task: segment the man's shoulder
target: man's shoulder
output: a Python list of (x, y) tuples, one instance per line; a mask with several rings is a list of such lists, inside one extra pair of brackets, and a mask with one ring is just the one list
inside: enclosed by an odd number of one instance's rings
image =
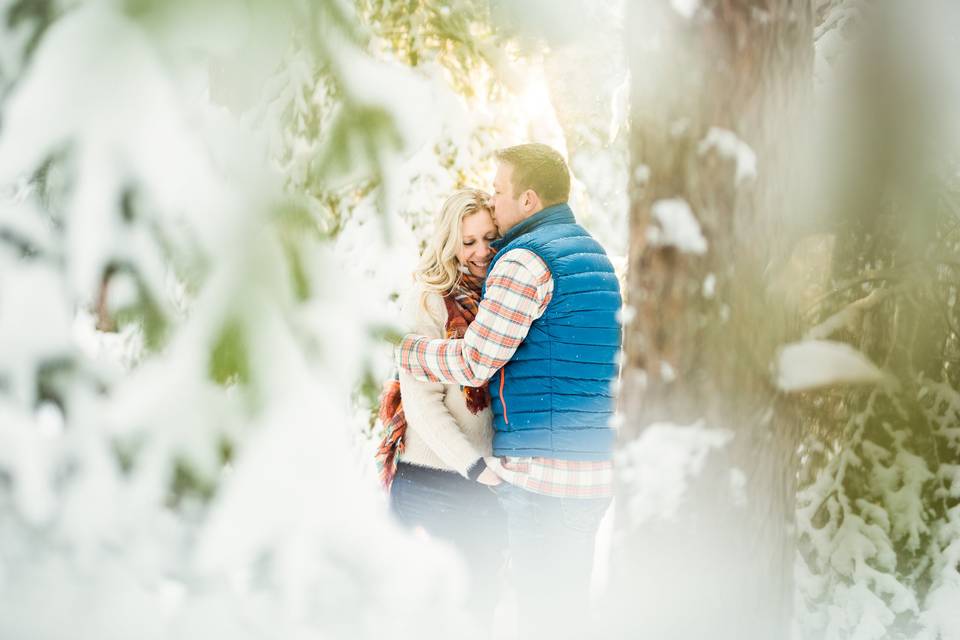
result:
[(542, 258), (547, 260), (556, 255), (562, 255), (570, 251), (597, 250), (605, 252), (602, 246), (588, 230), (576, 222), (565, 223), (544, 226), (522, 236), (509, 245), (505, 249), (511, 252), (520, 249), (524, 249), (535, 253)]
[(522, 264), (524, 264), (541, 259), (535, 251), (529, 248), (520, 246), (506, 249), (499, 261), (501, 262), (506, 261), (510, 262), (510, 261)]
[(515, 247), (507, 250), (496, 262), (489, 275), (499, 275), (509, 271), (514, 274), (521, 273), (525, 270), (536, 279), (540, 279), (545, 276), (550, 277), (550, 271), (544, 259), (536, 252), (530, 249), (522, 247)]

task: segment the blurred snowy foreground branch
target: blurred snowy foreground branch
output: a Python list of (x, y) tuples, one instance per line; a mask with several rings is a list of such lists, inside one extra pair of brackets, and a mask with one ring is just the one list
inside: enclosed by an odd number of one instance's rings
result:
[[(427, 606), (436, 632), (463, 637), (458, 611), (463, 582), (453, 558), (396, 530), (355, 460), (349, 400), (378, 320), (338, 265), (297, 200), (285, 195), (281, 178), (268, 162), (269, 127), (258, 121), (270, 108), (238, 115), (211, 101), (207, 65), (246, 47), (251, 26), (301, 27), (301, 55), (317, 66), (364, 55), (353, 43), (340, 3), (221, 4), (88, 2), (23, 17), (4, 28), (0, 67), (0, 408), (0, 638), (302, 638), (411, 636)], [(326, 170), (377, 169), (397, 143), (362, 162), (354, 152), (368, 142), (344, 120), (339, 154)], [(390, 131), (390, 95), (350, 96), (355, 113), (385, 113), (381, 127), (362, 128), (372, 137)], [(92, 326), (105, 318), (120, 325), (117, 333), (101, 333)], [(267, 54), (290, 55), (285, 36)], [(0, 1), (0, 16), (13, 6)]]

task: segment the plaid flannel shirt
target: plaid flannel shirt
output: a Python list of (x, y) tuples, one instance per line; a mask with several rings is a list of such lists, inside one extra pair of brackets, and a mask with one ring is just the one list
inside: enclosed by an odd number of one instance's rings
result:
[[(526, 336), (532, 323), (544, 313), (552, 297), (554, 282), (548, 267), (538, 255), (526, 249), (513, 249), (499, 259), (487, 277), (485, 294), (475, 319), (461, 340), (432, 339), (412, 334), (406, 335), (397, 350), (398, 366), (420, 381), (477, 386), (484, 384), (509, 361)], [(560, 497), (602, 497), (612, 495), (613, 460), (577, 461), (537, 457), (506, 457), (488, 460), (488, 465), (505, 481), (535, 493)]]

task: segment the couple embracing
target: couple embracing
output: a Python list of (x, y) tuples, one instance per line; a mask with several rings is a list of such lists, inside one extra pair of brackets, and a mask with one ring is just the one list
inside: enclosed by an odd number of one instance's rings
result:
[(380, 450), (385, 482), (391, 486), (390, 505), (401, 522), (453, 543), (462, 552), (470, 569), (472, 609), (488, 624), (497, 599), (502, 550), (508, 549), (510, 572), (517, 596), (521, 637), (560, 637), (587, 632), (588, 592), (597, 528), (611, 501), (613, 477), (612, 384), (618, 375), (620, 289), (612, 265), (602, 247), (577, 223), (569, 206), (570, 174), (562, 155), (543, 144), (524, 144), (499, 151), (493, 197), (478, 190), (460, 190), (448, 199), (416, 274), (417, 285), (405, 308), (414, 333), (406, 335), (397, 350), (399, 378), (384, 396), (380, 412), (389, 432)]

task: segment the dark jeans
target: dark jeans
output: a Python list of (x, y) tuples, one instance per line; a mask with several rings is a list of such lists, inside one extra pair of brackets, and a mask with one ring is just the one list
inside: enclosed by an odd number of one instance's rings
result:
[(505, 482), (493, 488), (507, 516), (511, 569), (517, 592), (521, 638), (547, 637), (552, 638), (581, 637), (586, 632), (589, 618), (589, 584), (593, 565), (595, 538), (600, 523), (612, 498), (564, 498), (539, 495)]
[(471, 589), (468, 603), (480, 624), (489, 628), (492, 624), (493, 611), (500, 597), (500, 578), (506, 547), (506, 520), (497, 499), (486, 486), (467, 479), (455, 472), (437, 470), (401, 462), (391, 487), (390, 502), (392, 510), (403, 524), (411, 528), (420, 526), (433, 537), (451, 542), (462, 554), (468, 566)]

